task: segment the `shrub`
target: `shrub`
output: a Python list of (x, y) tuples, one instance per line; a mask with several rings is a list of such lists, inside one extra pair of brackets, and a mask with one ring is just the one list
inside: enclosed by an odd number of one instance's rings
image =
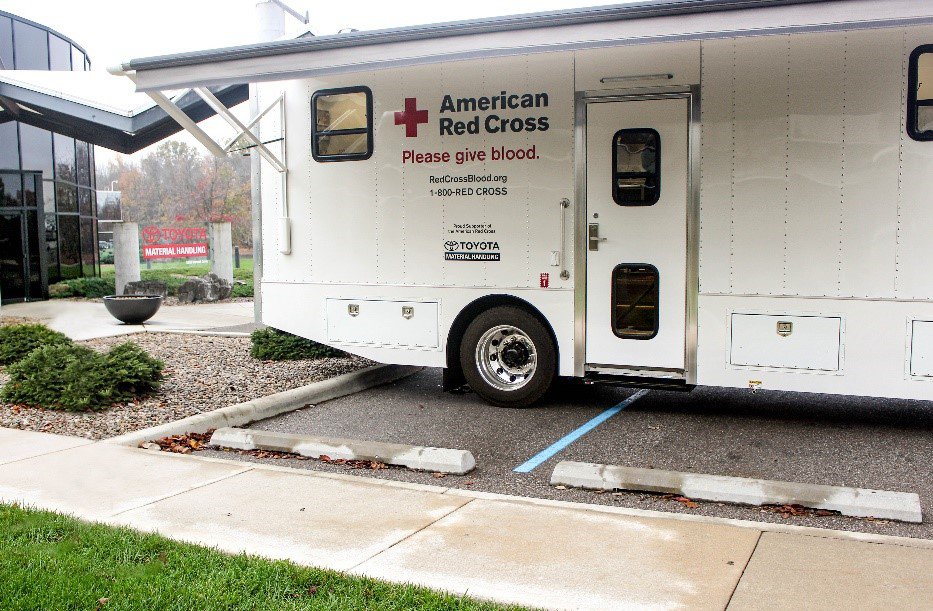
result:
[(311, 359), (345, 356), (344, 352), (331, 347), (272, 328), (267, 328), (254, 331), (251, 335), (252, 344), (251, 355), (255, 358), (261, 360), (288, 360)]
[[(254, 284), (252, 279), (242, 281), (236, 280), (233, 286), (232, 297), (254, 297)], [(237, 282), (244, 282), (244, 284), (240, 284)]]
[(73, 296), (91, 298), (98, 298), (115, 294), (115, 282), (113, 278), (87, 277), (62, 281), (50, 287), (50, 297), (55, 298), (68, 297)]
[(146, 394), (158, 389), (162, 378), (163, 363), (151, 356), (137, 345), (131, 342), (126, 342), (112, 348), (104, 357), (107, 374), (112, 378), (116, 392), (116, 401), (127, 401)]
[(73, 296), (74, 292), (67, 282), (61, 282), (49, 285), (49, 297), (53, 299), (60, 298), (65, 298)]
[(100, 264), (114, 264), (114, 253), (113, 249), (104, 249), (100, 251)]
[(34, 350), (42, 346), (71, 344), (71, 340), (63, 334), (52, 330), (40, 324), (19, 324), (0, 327), (0, 365), (9, 365), (21, 360)]
[(128, 401), (157, 389), (161, 381), (163, 364), (132, 343), (126, 343), (116, 346), (108, 354), (100, 354), (84, 346), (70, 343), (40, 347), (6, 370), (11, 379), (0, 391), (2, 398), (11, 403), (71, 411), (103, 410), (117, 402)]

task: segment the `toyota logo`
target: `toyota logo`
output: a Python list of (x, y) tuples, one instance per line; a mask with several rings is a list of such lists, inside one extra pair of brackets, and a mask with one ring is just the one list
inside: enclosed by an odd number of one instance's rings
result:
[(150, 225), (144, 228), (142, 232), (142, 236), (144, 240), (147, 244), (154, 244), (160, 240), (161, 232), (158, 227)]
[(449, 251), (453, 251), (457, 250), (459, 243), (460, 242), (454, 241), (445, 241), (444, 245), (446, 250)]

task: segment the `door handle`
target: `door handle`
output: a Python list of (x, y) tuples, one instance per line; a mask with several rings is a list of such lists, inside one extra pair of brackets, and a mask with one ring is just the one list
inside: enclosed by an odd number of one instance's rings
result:
[(598, 251), (599, 247), (599, 243), (607, 241), (607, 238), (600, 238), (599, 233), (599, 223), (590, 223), (588, 226), (588, 247), (590, 251)]

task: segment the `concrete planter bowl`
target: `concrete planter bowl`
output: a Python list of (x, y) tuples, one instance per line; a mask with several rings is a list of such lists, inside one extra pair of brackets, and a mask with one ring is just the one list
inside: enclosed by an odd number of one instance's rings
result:
[(159, 309), (162, 303), (163, 297), (159, 295), (111, 295), (103, 298), (105, 306), (111, 315), (125, 324), (141, 324), (151, 318)]

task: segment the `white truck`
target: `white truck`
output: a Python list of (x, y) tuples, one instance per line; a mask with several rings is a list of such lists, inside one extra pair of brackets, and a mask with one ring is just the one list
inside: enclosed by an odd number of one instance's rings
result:
[[(265, 160), (261, 173), (261, 320), (266, 324), (381, 362), (444, 367), (447, 388), (464, 384), (495, 405), (522, 407), (539, 400), (557, 376), (674, 386), (712, 385), (922, 399), (933, 397), (933, 4), (928, 1), (668, 0), (370, 32), (355, 32), (130, 61), (117, 69), (171, 112), (172, 104), (160, 91), (193, 86), (209, 100), (208, 85), (253, 82), (262, 112), (248, 125), (218, 108)], [(179, 114), (175, 116), (218, 155), (227, 151)]]

